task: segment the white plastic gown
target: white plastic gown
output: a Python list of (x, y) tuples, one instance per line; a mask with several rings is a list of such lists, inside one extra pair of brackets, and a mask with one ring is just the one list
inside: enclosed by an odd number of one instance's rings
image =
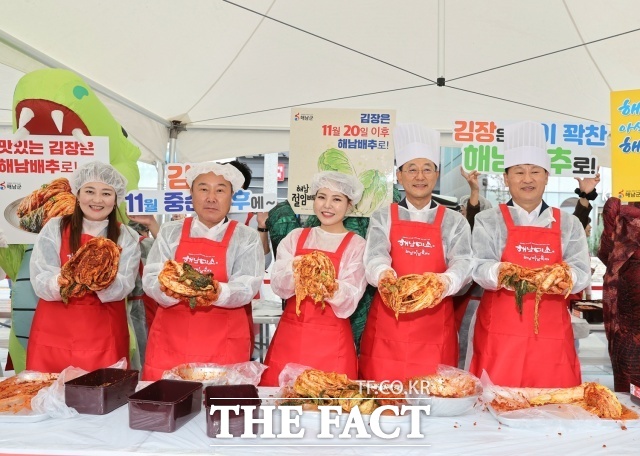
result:
[[(259, 290), (264, 274), (264, 254), (262, 244), (257, 231), (238, 223), (230, 240), (226, 256), (226, 268), (228, 279), (226, 283), (220, 282), (221, 291), (215, 306), (229, 308), (236, 308), (250, 303)], [(180, 220), (163, 224), (149, 253), (143, 274), (143, 288), (146, 294), (163, 307), (170, 307), (180, 302), (179, 300), (168, 296), (160, 290), (158, 275), (164, 267), (164, 262), (170, 259), (175, 260), (175, 253), (180, 241), (184, 220)], [(209, 229), (194, 216), (190, 232), (191, 238), (205, 238), (215, 241), (221, 241), (230, 223), (221, 223)]]
[[(62, 301), (58, 279), (61, 269), (60, 254), (61, 242), (60, 217), (55, 217), (46, 224), (38, 235), (32, 253), (30, 265), (30, 273), (31, 281), (35, 294), (41, 298), (50, 301)], [(120, 227), (120, 235), (117, 242), (122, 249), (118, 266), (118, 273), (113, 283), (105, 289), (95, 293), (101, 302), (112, 302), (125, 299), (134, 288), (141, 253), (138, 245), (139, 235), (131, 228), (123, 224)], [(96, 222), (83, 219), (82, 234), (106, 237), (108, 220)]]
[[(337, 278), (338, 288), (333, 297), (325, 302), (330, 304), (337, 318), (348, 318), (355, 310), (366, 288), (365, 272), (363, 262), (363, 256), (365, 245), (365, 240), (356, 234), (346, 247), (341, 259)], [(295, 294), (295, 286), (293, 272), (293, 262), (298, 241), (304, 229), (298, 228), (289, 233), (278, 245), (276, 260), (273, 265), (271, 275), (271, 285), (274, 292), (283, 299), (287, 299)], [(313, 227), (303, 247), (307, 249), (321, 250), (329, 252), (335, 252), (347, 233), (336, 234), (327, 232), (318, 227)]]
[[(460, 213), (447, 209), (444, 214), (441, 231), (444, 253), (447, 269), (442, 275), (449, 279), (449, 284), (443, 297), (456, 294), (460, 289), (471, 281), (472, 260), (471, 237), (471, 231), (468, 222)], [(366, 279), (373, 286), (377, 286), (383, 272), (391, 268), (391, 244), (389, 239), (391, 222), (390, 215), (390, 205), (376, 210), (371, 216), (368, 229), (364, 260), (366, 267)], [(437, 210), (437, 206), (433, 208), (428, 206), (418, 211), (410, 211), (403, 207), (399, 206), (399, 219), (415, 221), (426, 223), (433, 223)]]
[[(227, 216), (229, 220), (235, 220), (239, 223), (249, 227), (257, 230), (258, 226), (257, 217), (253, 216), (250, 220), (248, 225), (246, 225), (246, 220), (249, 214), (245, 213), (229, 213)], [(265, 270), (268, 269), (272, 261), (272, 253), (271, 251), (265, 255)], [(270, 242), (269, 233), (266, 233), (269, 244)]]
[[(476, 215), (472, 240), (475, 263), (473, 274), (473, 280), (485, 289), (494, 290), (498, 288), (497, 280), (503, 251), (506, 245), (507, 235), (507, 228), (502, 214), (499, 207), (483, 211)], [(562, 211), (561, 218), (561, 236), (563, 260), (569, 265), (574, 285), (571, 293), (582, 291), (590, 282), (591, 274), (587, 240), (581, 223), (574, 215)], [(549, 227), (554, 218), (551, 207), (546, 208), (532, 223), (525, 220), (522, 210), (512, 206), (508, 206), (513, 221), (516, 226), (524, 226)]]

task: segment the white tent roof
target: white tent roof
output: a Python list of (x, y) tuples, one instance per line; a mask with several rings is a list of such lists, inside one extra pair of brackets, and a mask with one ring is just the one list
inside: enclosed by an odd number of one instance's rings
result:
[[(143, 150), (144, 161), (164, 160), (170, 120), (186, 121), (187, 131), (179, 135), (180, 160), (193, 161), (287, 150), (290, 107), (396, 108), (400, 122), (419, 122), (444, 131), (451, 131), (455, 119), (541, 120), (586, 120), (610, 123), (609, 91), (640, 88), (640, 9), (637, 0), (540, 0), (534, 1), (478, 0), (231, 0), (144, 0), (134, 1), (55, 0), (4, 2), (0, 8), (0, 124), (10, 124), (12, 90), (23, 73), (45, 66), (67, 67), (83, 76), (103, 97), (112, 112)], [(447, 80), (443, 88), (434, 84), (439, 75)]]

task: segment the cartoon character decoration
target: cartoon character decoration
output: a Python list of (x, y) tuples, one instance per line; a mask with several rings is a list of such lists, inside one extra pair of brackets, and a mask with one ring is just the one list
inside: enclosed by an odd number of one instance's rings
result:
[[(87, 136), (105, 136), (109, 138), (109, 152), (110, 162), (128, 181), (127, 190), (138, 189), (139, 176), (137, 161), (141, 155), (139, 149), (127, 137), (127, 133), (111, 114), (88, 84), (73, 72), (61, 69), (42, 69), (24, 75), (18, 82), (15, 89), (13, 101), (13, 127), (15, 140), (27, 139), (29, 135), (49, 135), (72, 136), (81, 143), (87, 143)], [(29, 280), (29, 265), (31, 254), (31, 246), (11, 245), (6, 249), (0, 249), (0, 265), (14, 282), (12, 290), (12, 327), (9, 344), (9, 351), (16, 373), (24, 369), (26, 360), (26, 348), (33, 315), (37, 301)]]

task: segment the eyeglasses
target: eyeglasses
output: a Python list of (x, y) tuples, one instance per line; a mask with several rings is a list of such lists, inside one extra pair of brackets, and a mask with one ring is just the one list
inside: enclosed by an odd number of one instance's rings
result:
[(403, 170), (403, 172), (405, 172), (412, 178), (416, 178), (420, 173), (427, 177), (431, 175), (436, 172), (434, 169), (430, 168), (424, 168), (421, 170), (417, 168), (411, 168), (407, 170)]

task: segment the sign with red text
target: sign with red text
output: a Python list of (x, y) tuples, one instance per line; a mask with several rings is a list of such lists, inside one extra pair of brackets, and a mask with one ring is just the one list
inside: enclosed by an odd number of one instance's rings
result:
[[(45, 191), (51, 182), (61, 178), (69, 179), (74, 170), (85, 163), (98, 160), (109, 163), (109, 146), (108, 137), (87, 137), (85, 144), (79, 142), (72, 136), (50, 136), (30, 135), (26, 140), (14, 141), (12, 135), (0, 136), (0, 205), (4, 216), (0, 218), (0, 227), (5, 234), (9, 244), (31, 244), (35, 242), (37, 233), (48, 220), (67, 208), (62, 206), (76, 203), (73, 199), (58, 198), (59, 202), (52, 200), (53, 190)], [(26, 197), (32, 198), (30, 204), (21, 204)], [(38, 194), (30, 195), (34, 190), (40, 190)]]
[[(550, 176), (592, 177), (597, 173), (598, 165), (598, 160), (596, 156), (591, 154), (591, 147), (602, 148), (607, 146), (609, 130), (605, 125), (594, 123), (556, 122), (541, 122), (544, 127), (547, 141), (547, 151), (551, 159)], [(484, 173), (500, 174), (504, 172), (504, 154), (503, 150), (504, 138), (504, 126), (513, 122), (501, 122), (489, 120), (484, 121), (472, 120), (455, 120), (452, 138), (454, 142), (462, 144), (462, 166), (467, 172), (475, 170)]]
[[(125, 198), (127, 213), (131, 215), (190, 214), (194, 211), (189, 187), (186, 178), (186, 172), (192, 165), (187, 163), (173, 163), (166, 166), (167, 186), (166, 190), (140, 189), (129, 192)], [(244, 190), (240, 189), (233, 196), (229, 213), (267, 212), (277, 204), (277, 194), (253, 193), (250, 189)]]
[(313, 196), (310, 192), (310, 185), (314, 174), (323, 171), (338, 171), (356, 177), (364, 185), (364, 193), (361, 200), (348, 215), (367, 217), (377, 208), (391, 203), (393, 195), (394, 163), (394, 154), (392, 134), (395, 123), (395, 110), (355, 109), (314, 109), (304, 108), (291, 110), (288, 191), (289, 202), (295, 213), (313, 215)]

